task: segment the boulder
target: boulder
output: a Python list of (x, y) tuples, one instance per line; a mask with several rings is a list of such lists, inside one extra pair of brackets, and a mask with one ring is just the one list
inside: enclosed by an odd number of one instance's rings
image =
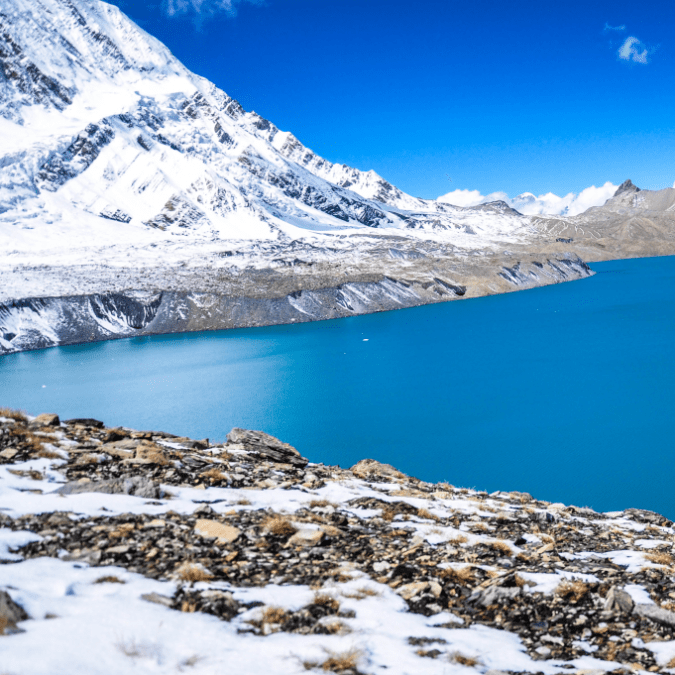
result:
[(78, 425), (96, 428), (104, 428), (104, 423), (98, 420), (91, 418), (74, 418), (65, 421), (66, 424), (73, 425)]
[(320, 544), (324, 536), (324, 532), (320, 529), (314, 530), (304, 529), (306, 530), (300, 530), (290, 537), (287, 543), (288, 546), (303, 546), (312, 547)]
[(409, 600), (423, 592), (429, 587), (429, 582), (425, 581), (418, 581), (406, 584), (396, 589), (396, 593), (406, 600)]
[(508, 603), (521, 594), (521, 588), (517, 586), (511, 587), (505, 587), (494, 585), (487, 588), (475, 590), (469, 598), (468, 602), (477, 604), (486, 608), (498, 604)]
[(233, 428), (227, 436), (228, 443), (243, 445), (245, 450), (255, 453), (272, 462), (283, 464), (289, 464), (297, 468), (302, 468), (308, 464), (308, 459), (302, 457), (298, 451), (292, 446), (270, 435), (260, 431), (245, 430), (240, 428)]
[(205, 538), (215, 538), (218, 545), (229, 544), (233, 542), (240, 536), (241, 532), (239, 529), (222, 523), (218, 521), (209, 519), (198, 519), (194, 529), (195, 533)]
[(607, 594), (605, 604), (605, 611), (618, 612), (627, 614), (632, 612), (635, 604), (631, 596), (623, 590), (615, 587), (611, 587)]
[(381, 463), (372, 459), (363, 459), (349, 469), (358, 477), (364, 479), (370, 479), (375, 477), (386, 478), (397, 478), (402, 479), (406, 477), (403, 473), (388, 464)]
[(33, 420), (32, 419), (32, 424), (38, 426), (60, 426), (60, 419), (58, 415), (53, 413), (44, 413), (39, 415)]
[(633, 610), (633, 613), (650, 620), (663, 625), (675, 628), (675, 612), (664, 609), (655, 604), (636, 604)]

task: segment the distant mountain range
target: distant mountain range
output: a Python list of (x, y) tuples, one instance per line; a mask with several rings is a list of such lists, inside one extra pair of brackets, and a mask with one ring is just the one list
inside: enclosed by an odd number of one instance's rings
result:
[(485, 196), (476, 190), (456, 190), (438, 198), (439, 202), (453, 204), (459, 206), (471, 207), (498, 200), (502, 200), (512, 208), (525, 215), (541, 215), (574, 216), (581, 214), (589, 208), (604, 205), (607, 200), (613, 197), (618, 187), (609, 181), (599, 187), (592, 186), (582, 190), (579, 194), (569, 193), (563, 197), (550, 193), (536, 196), (532, 193), (526, 192), (511, 198), (504, 192), (495, 192)]

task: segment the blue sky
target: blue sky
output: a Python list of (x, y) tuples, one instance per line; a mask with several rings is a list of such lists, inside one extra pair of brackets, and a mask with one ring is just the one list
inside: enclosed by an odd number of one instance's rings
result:
[(449, 2), (381, 0), (243, 0), (234, 4), (229, 0), (113, 0), (138, 24), (164, 42), (187, 67), (211, 80), (250, 110), (255, 110), (329, 160), (376, 171), (406, 192), (431, 199), (454, 189), (476, 189), (485, 194), (497, 191), (565, 194), (610, 181), (618, 183), (629, 177), (642, 188), (655, 189), (673, 185), (675, 178), (675, 109), (674, 2), (604, 2)]

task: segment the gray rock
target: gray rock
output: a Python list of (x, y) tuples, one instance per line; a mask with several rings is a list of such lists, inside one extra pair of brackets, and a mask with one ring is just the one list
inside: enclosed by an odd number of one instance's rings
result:
[(9, 635), (15, 633), (24, 632), (15, 625), (19, 622), (30, 618), (29, 616), (21, 606), (14, 602), (8, 593), (4, 591), (0, 591), (0, 635)]
[(92, 566), (99, 565), (102, 555), (101, 549), (87, 548), (76, 553), (63, 555), (61, 559), (65, 561), (78, 562), (82, 562)]
[(664, 527), (670, 527), (674, 524), (669, 519), (655, 512), (647, 510), (634, 508), (628, 508), (623, 512), (638, 522), (644, 523), (648, 523)]
[(148, 499), (156, 499), (161, 497), (161, 491), (158, 485), (149, 479), (141, 476), (134, 476), (130, 477), (122, 477), (115, 479), (81, 483), (77, 482), (67, 483), (54, 492), (63, 495), (97, 492), (107, 494), (126, 494)]
[(154, 592), (150, 593), (141, 595), (141, 599), (155, 604), (159, 604), (169, 608), (172, 607), (173, 601), (171, 597), (165, 596)]
[(629, 594), (623, 590), (615, 587), (611, 587), (606, 597), (605, 608), (606, 611), (626, 613), (632, 612), (635, 604), (633, 600)]
[(239, 444), (244, 446), (246, 450), (253, 452), (277, 463), (288, 464), (301, 468), (307, 465), (309, 459), (303, 458), (300, 454), (293, 446), (282, 442), (276, 438), (270, 435), (260, 431), (245, 430), (240, 428), (233, 428), (227, 436), (228, 443)]
[(38, 426), (60, 426), (60, 420), (58, 415), (53, 413), (44, 413), (37, 416), (32, 422), (33, 425)]
[(65, 421), (66, 424), (76, 425), (74, 424), (96, 428), (104, 428), (104, 423), (98, 420), (91, 418), (74, 418)]
[(633, 610), (633, 613), (645, 618), (647, 618), (657, 623), (675, 628), (675, 612), (666, 610), (654, 604), (636, 604)]
[(468, 602), (474, 603), (484, 607), (488, 607), (492, 605), (505, 603), (512, 600), (521, 594), (521, 588), (517, 586), (511, 587), (502, 587), (494, 585), (485, 589), (478, 589), (469, 597)]
[(390, 478), (397, 478), (401, 479), (406, 478), (405, 474), (398, 470), (390, 464), (381, 463), (372, 459), (363, 459), (349, 469), (358, 477), (365, 479), (376, 477)]

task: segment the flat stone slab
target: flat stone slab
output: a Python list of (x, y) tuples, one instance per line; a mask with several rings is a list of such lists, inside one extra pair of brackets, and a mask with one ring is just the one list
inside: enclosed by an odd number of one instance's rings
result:
[(205, 538), (215, 538), (217, 544), (228, 544), (234, 542), (240, 536), (241, 531), (235, 527), (229, 526), (214, 520), (206, 519), (198, 519), (194, 529), (196, 533)]

